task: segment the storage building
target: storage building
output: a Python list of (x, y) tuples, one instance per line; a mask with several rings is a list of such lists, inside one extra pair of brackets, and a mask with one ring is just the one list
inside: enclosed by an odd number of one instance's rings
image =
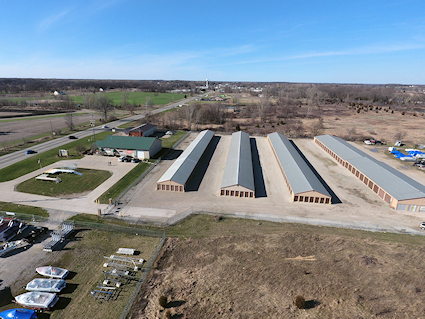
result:
[(141, 125), (133, 128), (130, 130), (129, 131), (129, 136), (142, 137), (147, 137), (155, 133), (157, 129), (157, 126), (149, 123), (145, 123)]
[(294, 146), (286, 137), (285, 135), (278, 133), (273, 133), (268, 135), (268, 139), (283, 175), (286, 184), (290, 192), (292, 201), (297, 202), (304, 202), (324, 204), (331, 204), (331, 196), (323, 184), (319, 179)]
[(100, 140), (96, 142), (98, 149), (108, 155), (129, 156), (140, 159), (148, 159), (152, 157), (162, 149), (162, 142), (160, 139), (153, 137), (139, 137), (119, 136), (115, 136), (109, 135), (104, 140)]
[(223, 176), (221, 187), (220, 194), (225, 196), (246, 197), (255, 198), (255, 190), (250, 141), (249, 134), (240, 131), (232, 134), (229, 150)]
[(323, 135), (314, 137), (314, 141), (338, 162), (348, 170), (393, 208), (399, 210), (403, 210), (425, 212), (425, 186), (419, 183), (388, 165), (375, 159), (342, 139), (331, 135)]
[(184, 192), (186, 189), (186, 184), (194, 170), (211, 141), (215, 133), (209, 130), (204, 130), (198, 134), (198, 135), (194, 140), (169, 168), (157, 182), (157, 190), (168, 191), (173, 191)]

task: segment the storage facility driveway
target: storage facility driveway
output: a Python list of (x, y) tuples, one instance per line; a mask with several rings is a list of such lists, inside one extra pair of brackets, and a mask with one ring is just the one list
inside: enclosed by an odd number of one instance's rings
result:
[[(100, 205), (96, 204), (95, 200), (138, 164), (122, 162), (118, 162), (116, 157), (107, 157), (92, 155), (94, 156), (87, 156), (78, 160), (70, 160), (60, 161), (20, 177), (11, 181), (0, 183), (0, 201), (11, 202), (18, 204), (22, 204), (50, 209), (83, 213), (96, 214), (99, 208), (103, 210), (108, 206), (106, 204)], [(77, 172), (79, 167), (80, 168), (106, 170), (111, 172), (112, 176), (88, 194), (79, 197), (66, 199), (45, 196), (18, 192), (14, 191), (15, 186), (24, 181), (37, 176), (51, 168), (58, 168), (68, 163), (73, 163), (77, 164)], [(110, 161), (112, 165), (107, 165)], [(39, 181), (45, 183), (47, 181)]]
[[(178, 214), (193, 210), (234, 214), (254, 218), (275, 220), (284, 219), (302, 222), (311, 222), (326, 225), (353, 225), (360, 228), (373, 229), (384, 229), (418, 231), (418, 225), (423, 219), (419, 213), (403, 212), (394, 211), (368, 188), (344, 168), (336, 163), (333, 159), (311, 140), (304, 139), (294, 140), (296, 144), (334, 193), (341, 203), (330, 205), (307, 203), (291, 203), (289, 193), (270, 145), (265, 137), (255, 137), (259, 155), (262, 175), (266, 191), (265, 196), (253, 199), (219, 196), (221, 182), (231, 136), (217, 136), (218, 141), (211, 159), (204, 174), (205, 167), (196, 170), (197, 175), (194, 184), (199, 184), (197, 191), (190, 191), (185, 193), (156, 191), (156, 182), (173, 162), (163, 160), (127, 197), (128, 203), (124, 211), (128, 217), (143, 207), (155, 208), (170, 211)], [(425, 174), (419, 171), (411, 170), (408, 175), (425, 184)], [(397, 167), (390, 159), (381, 154), (369, 152), (380, 160), (390, 161), (390, 165)], [(164, 221), (170, 214), (165, 214), (151, 217)]]

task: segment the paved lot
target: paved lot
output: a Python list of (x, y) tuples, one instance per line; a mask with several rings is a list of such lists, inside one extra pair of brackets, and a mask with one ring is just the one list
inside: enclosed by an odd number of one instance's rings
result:
[[(132, 169), (137, 164), (131, 163), (125, 163), (118, 162), (116, 157), (90, 156), (86, 156), (79, 160), (67, 160), (58, 162), (33, 172), (11, 181), (0, 183), (0, 201), (10, 202), (49, 209), (82, 213), (96, 214), (98, 208), (105, 209), (107, 205), (99, 205), (94, 202), (97, 198), (107, 190)], [(110, 171), (113, 175), (98, 187), (88, 194), (74, 198), (64, 199), (39, 195), (23, 193), (14, 191), (15, 186), (24, 181), (37, 176), (51, 168), (58, 168), (67, 163), (77, 163), (77, 168), (97, 169)], [(109, 161), (113, 165), (108, 165)]]
[[(170, 216), (174, 210), (176, 214), (194, 210), (235, 214), (245, 217), (254, 217), (269, 219), (284, 219), (295, 221), (334, 225), (354, 225), (361, 228), (375, 229), (386, 229), (416, 231), (423, 217), (418, 213), (394, 211), (368, 188), (334, 160), (311, 140), (304, 139), (294, 140), (295, 143), (332, 190), (335, 194), (337, 203), (332, 205), (319, 205), (311, 203), (291, 203), (289, 193), (270, 145), (265, 137), (255, 137), (261, 166), (257, 168), (261, 173), (263, 181), (258, 182), (258, 174), (256, 174), (256, 185), (265, 185), (265, 194), (254, 199), (225, 197), (219, 196), (219, 191), (231, 136), (218, 136), (209, 163), (203, 163), (201, 169), (196, 169), (196, 177), (190, 181), (191, 191), (184, 193), (161, 192), (155, 190), (157, 181), (173, 162), (165, 161), (159, 164), (142, 183), (136, 187), (128, 198), (129, 202), (124, 211), (126, 215), (132, 215), (145, 207), (161, 209), (170, 213), (151, 217), (164, 220)], [(413, 169), (402, 169), (403, 165), (379, 153), (371, 152), (366, 149), (373, 156), (388, 163), (420, 182), (425, 183), (425, 174)], [(188, 143), (180, 146), (183, 150)]]
[[(418, 224), (425, 218), (419, 213), (394, 211), (368, 188), (334, 160), (310, 139), (295, 139), (295, 143), (335, 194), (334, 205), (319, 205), (311, 203), (291, 203), (289, 193), (270, 145), (265, 137), (251, 138), (254, 154), (258, 151), (259, 163), (254, 164), (256, 191), (256, 199), (219, 196), (220, 187), (231, 136), (216, 136), (207, 151), (205, 157), (196, 170), (188, 185), (189, 191), (184, 193), (156, 191), (156, 182), (174, 161), (197, 135), (191, 134), (166, 160), (155, 167), (140, 184), (134, 187), (122, 201), (128, 204), (118, 211), (124, 216), (153, 221), (165, 221), (171, 217), (191, 211), (203, 211), (232, 214), (243, 217), (311, 223), (341, 226), (353, 225), (360, 228), (418, 231)], [(10, 182), (0, 183), (0, 200), (5, 201), (77, 213), (97, 213), (98, 208), (105, 210), (108, 205), (97, 205), (93, 201), (134, 167), (134, 163), (120, 163), (114, 158), (95, 156), (87, 156), (81, 160), (68, 162), (77, 162), (78, 167), (104, 169), (112, 172), (113, 176), (89, 194), (75, 198), (64, 199), (14, 192), (14, 186), (25, 180), (36, 176), (49, 168), (56, 167), (61, 164), (54, 164)], [(373, 152), (362, 146), (356, 145), (374, 157), (391, 165), (421, 183), (425, 184), (425, 174), (407, 164), (394, 160), (382, 153)], [(112, 166), (107, 165), (111, 160)]]

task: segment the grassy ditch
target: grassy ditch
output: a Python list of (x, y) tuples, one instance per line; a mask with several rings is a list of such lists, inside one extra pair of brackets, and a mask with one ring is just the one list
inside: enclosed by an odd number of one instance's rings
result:
[[(78, 159), (82, 157), (78, 153), (76, 146), (83, 145), (85, 149), (89, 149), (93, 142), (89, 142), (86, 138), (83, 138), (70, 143), (69, 143), (45, 152), (36, 155), (9, 166), (0, 170), (0, 182), (9, 181), (29, 173), (36, 170), (40, 168), (39, 159), (42, 166), (46, 166), (54, 163), (61, 160), (69, 160), (69, 158), (62, 158), (58, 156), (59, 149), (67, 149), (70, 157), (74, 159)], [(97, 139), (102, 139), (113, 133), (109, 131), (107, 132), (103, 132), (96, 135)]]
[(132, 183), (151, 165), (141, 162), (136, 166), (116, 183), (98, 198), (99, 202), (107, 205), (109, 202), (109, 198), (112, 198), (114, 200), (120, 194)]
[(60, 197), (65, 195), (80, 194), (91, 191), (100, 185), (112, 175), (111, 172), (103, 170), (83, 169), (78, 169), (78, 171), (84, 175), (80, 176), (75, 174), (58, 174), (58, 176), (61, 180), (61, 182), (57, 183), (49, 181), (36, 180), (35, 178), (32, 178), (19, 184), (16, 188), (17, 191), (27, 193), (49, 196), (56, 197)]
[(4, 202), (0, 202), (0, 211), (11, 212), (26, 214), (31, 215), (36, 215), (44, 217), (48, 217), (49, 216), (48, 212), (44, 209), (43, 208), (24, 205)]

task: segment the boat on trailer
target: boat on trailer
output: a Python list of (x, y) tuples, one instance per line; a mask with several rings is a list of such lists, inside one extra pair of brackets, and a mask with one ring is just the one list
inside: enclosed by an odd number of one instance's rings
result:
[(58, 293), (63, 290), (66, 286), (66, 281), (62, 279), (37, 278), (36, 278), (29, 282), (26, 286), (26, 290), (31, 291), (38, 291), (45, 292)]
[(33, 291), (16, 296), (14, 302), (21, 305), (25, 307), (36, 309), (49, 309), (53, 307), (57, 302), (59, 298), (58, 296), (52, 293)]
[(0, 318), (9, 319), (37, 319), (37, 314), (35, 310), (28, 309), (22, 308), (13, 308), (15, 309), (10, 309), (0, 312)]
[(47, 266), (42, 266), (44, 267), (40, 267), (36, 268), (37, 273), (38, 273), (43, 276), (54, 278), (63, 279), (68, 275), (69, 271), (66, 269), (61, 268), (57, 267)]
[(0, 246), (0, 257), (2, 257), (6, 255), (16, 249), (22, 248), (26, 249), (30, 244), (27, 239), (22, 239), (20, 240), (3, 243), (5, 244), (1, 245)]

